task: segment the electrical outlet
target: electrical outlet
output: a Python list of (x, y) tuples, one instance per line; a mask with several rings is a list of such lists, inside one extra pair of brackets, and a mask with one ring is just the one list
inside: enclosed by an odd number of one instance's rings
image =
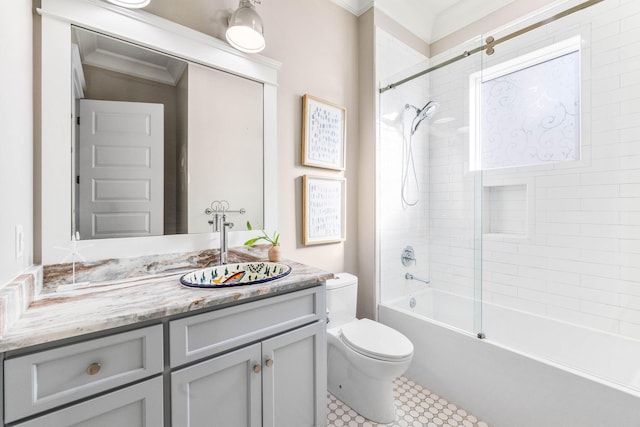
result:
[(15, 255), (16, 261), (24, 256), (24, 233), (22, 225), (15, 225)]

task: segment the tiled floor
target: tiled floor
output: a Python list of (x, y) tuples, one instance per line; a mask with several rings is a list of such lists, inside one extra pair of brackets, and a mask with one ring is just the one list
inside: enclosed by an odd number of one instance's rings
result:
[(378, 424), (365, 419), (332, 395), (328, 393), (328, 408), (327, 427), (374, 427), (378, 426), (403, 427), (491, 427), (488, 423), (479, 420), (474, 416), (437, 395), (427, 390), (405, 377), (401, 377), (395, 380), (396, 421), (391, 424)]

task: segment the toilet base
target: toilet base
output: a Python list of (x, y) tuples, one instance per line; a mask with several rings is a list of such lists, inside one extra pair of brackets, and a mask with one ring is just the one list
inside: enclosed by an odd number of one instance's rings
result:
[(333, 346), (329, 346), (328, 357), (328, 391), (363, 417), (376, 423), (387, 424), (395, 421), (395, 405), (393, 391), (395, 378), (381, 379), (373, 378), (365, 374), (349, 363), (343, 355)]

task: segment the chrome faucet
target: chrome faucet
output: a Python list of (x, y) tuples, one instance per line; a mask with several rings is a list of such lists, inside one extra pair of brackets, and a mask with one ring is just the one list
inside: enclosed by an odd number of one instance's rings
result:
[(226, 215), (222, 214), (220, 220), (221, 218), (220, 237), (220, 264), (228, 264), (228, 239), (227, 235), (228, 229), (233, 228), (234, 224), (226, 221)]

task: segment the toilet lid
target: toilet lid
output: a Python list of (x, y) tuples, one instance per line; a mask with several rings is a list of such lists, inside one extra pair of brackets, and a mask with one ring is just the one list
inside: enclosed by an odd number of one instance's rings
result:
[(412, 356), (414, 348), (412, 342), (405, 336), (399, 332), (387, 326), (369, 319), (361, 319), (356, 321), (348, 323), (341, 328), (341, 333), (344, 343), (354, 350), (362, 354), (379, 360), (394, 361), (406, 360)]

